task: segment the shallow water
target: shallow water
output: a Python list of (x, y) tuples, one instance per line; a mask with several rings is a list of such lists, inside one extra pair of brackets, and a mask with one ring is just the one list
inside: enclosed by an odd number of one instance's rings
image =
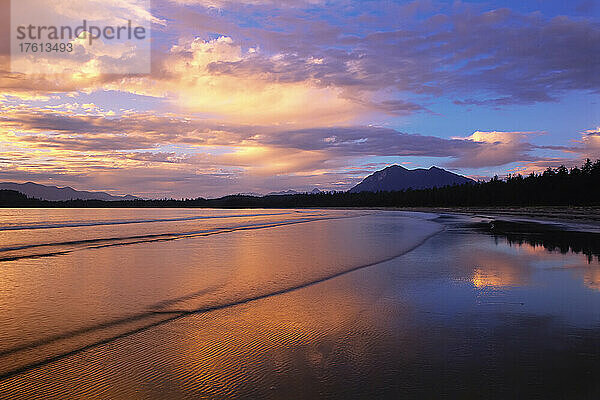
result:
[(388, 398), (450, 395), (454, 397), (595, 397), (600, 391), (596, 376), (600, 370), (600, 262), (583, 253), (550, 251), (535, 242), (471, 229), (469, 218), (381, 211), (263, 210), (0, 210), (0, 274), (0, 397), (82, 398)]

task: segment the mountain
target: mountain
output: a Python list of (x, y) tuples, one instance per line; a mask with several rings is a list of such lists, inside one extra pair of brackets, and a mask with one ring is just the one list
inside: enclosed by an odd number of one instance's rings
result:
[(276, 192), (270, 192), (265, 196), (272, 196), (289, 195), (293, 195), (298, 194), (300, 193), (292, 189), (289, 190)]
[(291, 195), (302, 194), (310, 193), (311, 194), (317, 194), (322, 192), (318, 188), (314, 188), (311, 192), (299, 192), (295, 190), (292, 189), (284, 191), (275, 192), (271, 192), (266, 195), (268, 196)]
[(256, 197), (260, 197), (264, 196), (260, 193), (254, 192), (241, 192), (243, 193), (238, 193), (234, 195), (237, 196), (243, 196)]
[(125, 196), (113, 196), (103, 192), (78, 191), (68, 187), (61, 188), (54, 186), (47, 186), (30, 182), (22, 184), (8, 182), (6, 183), (0, 183), (0, 189), (11, 190), (17, 191), (26, 195), (29, 197), (43, 200), (58, 201), (77, 199), (86, 200), (102, 200), (107, 201), (130, 200), (138, 199), (137, 197), (129, 195)]
[(458, 184), (470, 183), (475, 182), (471, 179), (436, 167), (432, 167), (428, 169), (419, 169), (409, 170), (401, 166), (393, 165), (375, 173), (365, 178), (361, 183), (350, 189), (351, 193), (363, 192), (394, 191), (399, 191), (411, 188), (414, 189), (421, 189), (446, 186)]

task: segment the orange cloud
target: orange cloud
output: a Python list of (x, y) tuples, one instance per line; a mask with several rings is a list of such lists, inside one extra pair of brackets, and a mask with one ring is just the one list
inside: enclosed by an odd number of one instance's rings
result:
[[(117, 90), (127, 90), (133, 93), (166, 98), (183, 112), (194, 112), (221, 118), (235, 123), (288, 125), (301, 126), (314, 126), (346, 123), (356, 118), (357, 114), (368, 111), (367, 107), (347, 97), (341, 88), (331, 87), (321, 87), (310, 80), (298, 82), (281, 82), (265, 71), (243, 72), (232, 74), (224, 74), (213, 69), (215, 65), (234, 64), (250, 59), (258, 59), (260, 50), (254, 48), (246, 51), (230, 37), (221, 37), (207, 41), (198, 38), (181, 42), (170, 49), (168, 56), (164, 59), (157, 79), (150, 83), (146, 77), (126, 79), (119, 83), (108, 84), (107, 87)], [(278, 54), (268, 58), (272, 62), (283, 62)]]
[(529, 153), (535, 146), (526, 141), (527, 137), (534, 134), (539, 134), (539, 132), (503, 132), (495, 131), (487, 132), (477, 131), (465, 138), (460, 137), (454, 139), (463, 140), (482, 144), (460, 158), (450, 163), (450, 165), (455, 166), (477, 168), (487, 166), (498, 166), (517, 161), (526, 161), (534, 159)]

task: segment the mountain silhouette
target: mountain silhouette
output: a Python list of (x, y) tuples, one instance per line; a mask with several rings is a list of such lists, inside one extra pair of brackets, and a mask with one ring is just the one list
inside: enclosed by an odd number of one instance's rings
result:
[(55, 186), (47, 186), (30, 182), (23, 184), (8, 182), (6, 183), (0, 183), (0, 190), (13, 190), (24, 194), (31, 198), (53, 201), (76, 200), (99, 200), (108, 201), (131, 200), (139, 199), (137, 197), (129, 195), (125, 196), (113, 196), (104, 192), (77, 191), (69, 187), (60, 188)]
[(350, 193), (367, 192), (394, 191), (399, 191), (409, 189), (424, 189), (436, 187), (441, 187), (474, 182), (472, 179), (438, 168), (434, 166), (428, 169), (418, 169), (410, 170), (398, 165), (393, 165), (375, 173), (365, 178), (361, 183), (350, 189)]
[(289, 195), (306, 194), (306, 193), (315, 194), (321, 193), (322, 192), (318, 188), (314, 188), (312, 191), (308, 192), (299, 192), (295, 190), (292, 189), (283, 191), (275, 192), (271, 192), (266, 195), (267, 196)]

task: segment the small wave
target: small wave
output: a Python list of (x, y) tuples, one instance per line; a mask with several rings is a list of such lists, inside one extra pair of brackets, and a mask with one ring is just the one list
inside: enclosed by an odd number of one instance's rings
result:
[(173, 222), (200, 220), (236, 218), (244, 218), (257, 217), (272, 216), (289, 215), (293, 213), (289, 212), (282, 212), (280, 213), (258, 214), (222, 215), (214, 216), (204, 216), (184, 217), (174, 218), (152, 219), (130, 220), (98, 221), (92, 221), (88, 222), (80, 221), (72, 221), (53, 224), (37, 224), (6, 226), (0, 226), (0, 231), (26, 230), (43, 229), (51, 229), (77, 227), (103, 226), (108, 225), (120, 225), (137, 224), (150, 223)]
[[(341, 270), (290, 285), (282, 288), (256, 293), (249, 293), (238, 298), (225, 299), (219, 302), (204, 304), (197, 307), (186, 309), (169, 309), (179, 303), (197, 297), (221, 288), (213, 287), (173, 299), (162, 301), (143, 312), (122, 318), (82, 328), (22, 345), (0, 352), (0, 381), (96, 347), (191, 315), (206, 313), (224, 309), (284, 294), (318, 284), (358, 270), (375, 266), (395, 259), (418, 247), (443, 229), (439, 226), (435, 229), (429, 229), (395, 254), (372, 262), (356, 266), (350, 266)], [(339, 219), (345, 217), (327, 218), (328, 219)]]
[[(353, 218), (356, 216), (340, 216), (338, 217), (317, 217), (283, 221), (242, 225), (226, 227), (216, 229), (174, 233), (169, 233), (129, 236), (125, 237), (101, 238), (94, 239), (36, 244), (0, 248), (0, 262), (11, 261), (28, 258), (38, 258), (55, 256), (68, 254), (74, 251), (85, 249), (94, 249), (154, 242), (166, 241), (228, 233), (236, 231), (271, 228), (288, 225), (318, 221), (348, 218)], [(20, 251), (33, 249), (45, 249), (47, 251), (19, 253)]]

